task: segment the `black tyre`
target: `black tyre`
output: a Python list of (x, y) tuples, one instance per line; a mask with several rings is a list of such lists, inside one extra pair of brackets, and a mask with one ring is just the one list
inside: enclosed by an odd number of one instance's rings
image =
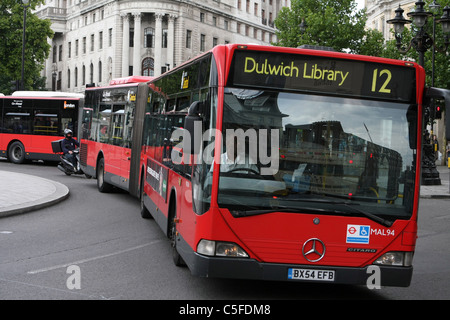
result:
[(179, 253), (177, 249), (177, 234), (175, 218), (176, 218), (176, 206), (174, 201), (171, 201), (170, 207), (169, 218), (169, 239), (171, 240), (172, 250), (172, 254), (173, 262), (177, 267), (187, 266)]
[(25, 149), (22, 143), (18, 141), (14, 142), (13, 142), (9, 148), (8, 152), (8, 156), (10, 161), (16, 164), (20, 164), (24, 162), (25, 160)]
[(104, 160), (105, 159), (101, 158), (98, 163), (97, 170), (97, 186), (99, 191), (103, 193), (107, 193), (112, 191), (113, 187), (112, 185), (106, 182), (105, 183), (104, 174), (105, 173), (104, 166), (105, 168)]
[(141, 178), (140, 193), (140, 209), (141, 217), (145, 219), (150, 219), (153, 217), (145, 206), (144, 201), (145, 196), (144, 187), (144, 177)]

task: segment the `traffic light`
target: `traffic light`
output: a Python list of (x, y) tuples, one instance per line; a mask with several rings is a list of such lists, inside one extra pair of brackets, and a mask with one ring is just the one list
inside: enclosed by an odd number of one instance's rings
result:
[(435, 119), (441, 119), (442, 117), (442, 107), (440, 106), (436, 106), (435, 115)]
[(10, 82), (11, 88), (10, 86), (11, 92), (13, 92), (18, 91), (20, 88), (20, 81), (18, 80), (13, 80)]

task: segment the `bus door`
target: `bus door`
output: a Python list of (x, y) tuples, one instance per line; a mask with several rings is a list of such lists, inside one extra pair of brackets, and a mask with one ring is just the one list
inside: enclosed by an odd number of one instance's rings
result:
[(124, 163), (126, 160), (126, 156), (129, 151), (124, 146), (123, 132), (124, 122), (124, 113), (125, 105), (122, 103), (115, 103), (112, 107), (112, 124), (111, 129), (112, 134), (111, 138), (112, 138), (111, 154), (112, 158), (109, 160), (111, 165), (115, 168), (113, 168), (114, 172), (111, 173), (121, 177), (120, 183), (124, 183), (122, 182), (129, 177), (124, 174), (123, 170), (121, 170), (125, 167)]
[(124, 108), (122, 118), (123, 118), (122, 141), (121, 164), (121, 176), (126, 178), (129, 182), (130, 176), (130, 171), (132, 156), (133, 133), (134, 117), (134, 113), (135, 109), (133, 104), (127, 103)]

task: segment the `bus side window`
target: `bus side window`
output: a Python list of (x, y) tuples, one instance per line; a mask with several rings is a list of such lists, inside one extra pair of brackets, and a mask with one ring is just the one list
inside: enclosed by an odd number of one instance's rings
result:
[(126, 107), (122, 104), (115, 104), (112, 109), (112, 144), (118, 146), (122, 146), (123, 141), (123, 137), (124, 115), (124, 107)]
[(54, 111), (56, 110), (35, 110), (33, 128), (34, 134), (41, 135), (59, 135), (58, 128), (58, 115)]
[(99, 115), (98, 140), (96, 141), (103, 143), (109, 143), (110, 135), (110, 122), (112, 107), (112, 105), (101, 104), (100, 106)]

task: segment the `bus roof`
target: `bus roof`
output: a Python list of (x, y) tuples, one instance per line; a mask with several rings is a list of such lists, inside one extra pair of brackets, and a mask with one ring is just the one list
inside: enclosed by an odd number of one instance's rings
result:
[(110, 81), (110, 85), (128, 84), (132, 83), (147, 82), (152, 80), (153, 78), (154, 77), (146, 76), (128, 76), (130, 77), (126, 77), (113, 79)]
[(65, 92), (47, 91), (16, 91), (10, 95), (13, 97), (23, 97), (44, 98), (77, 98), (81, 99), (84, 98), (84, 94), (80, 93)]

